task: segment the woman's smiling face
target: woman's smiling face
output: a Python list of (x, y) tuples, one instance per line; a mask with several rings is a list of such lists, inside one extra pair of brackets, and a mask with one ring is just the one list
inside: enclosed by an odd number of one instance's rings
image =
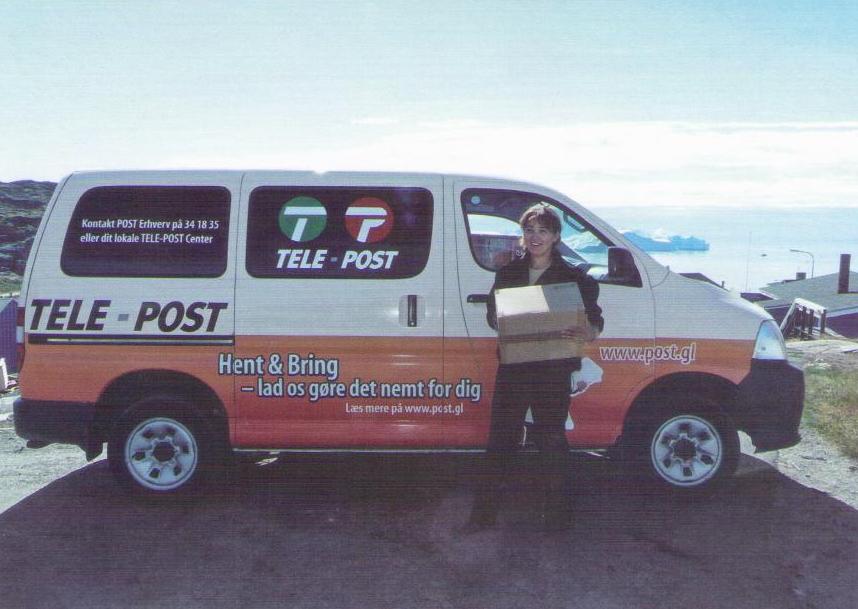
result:
[(535, 220), (531, 220), (525, 225), (523, 233), (525, 247), (532, 257), (537, 258), (541, 258), (550, 254), (555, 244), (560, 238), (559, 233), (555, 233), (545, 226)]

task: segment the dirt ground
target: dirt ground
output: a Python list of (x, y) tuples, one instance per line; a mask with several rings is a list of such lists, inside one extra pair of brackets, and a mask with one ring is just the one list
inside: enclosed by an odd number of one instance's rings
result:
[[(54, 446), (36, 451), (25, 449), (4, 418), (10, 401), (0, 399), (0, 574), (0, 607), (37, 607), (266, 607), (325, 608), (478, 607), (717, 608), (840, 609), (853, 606), (858, 592), (858, 463), (842, 456), (810, 429), (796, 448), (756, 456), (744, 455), (736, 477), (712, 495), (685, 501), (630, 485), (609, 461), (581, 455), (574, 460), (576, 526), (569, 532), (546, 534), (535, 528), (531, 462), (522, 458), (498, 529), (467, 535), (461, 532), (474, 485), (474, 457), (296, 456), (235, 468), (223, 484), (194, 499), (148, 503), (121, 493), (102, 460), (86, 465), (80, 449)], [(791, 356), (806, 362), (821, 359), (816, 347), (791, 347)], [(828, 345), (841, 365), (858, 365), (858, 354), (845, 353), (842, 345)]]
[[(845, 456), (834, 446), (812, 429), (803, 426), (801, 430), (802, 440), (796, 447), (761, 455), (782, 473), (800, 483), (829, 494), (858, 510), (858, 461)], [(813, 366), (858, 372), (858, 342), (833, 339), (788, 342), (788, 351), (791, 359), (803, 366)]]
[(799, 363), (803, 366), (812, 365), (850, 371), (858, 371), (858, 341), (829, 338), (817, 340), (803, 341), (788, 341), (787, 346), (790, 359)]

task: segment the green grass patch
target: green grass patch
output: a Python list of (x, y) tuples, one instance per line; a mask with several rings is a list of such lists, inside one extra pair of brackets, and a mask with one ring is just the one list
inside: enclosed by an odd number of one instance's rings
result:
[(809, 366), (805, 371), (806, 390), (805, 409), (805, 422), (839, 447), (847, 455), (858, 459), (858, 372), (832, 369), (825, 369)]

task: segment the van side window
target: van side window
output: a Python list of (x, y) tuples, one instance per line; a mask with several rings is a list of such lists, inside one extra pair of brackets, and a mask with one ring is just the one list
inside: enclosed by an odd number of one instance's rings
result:
[(231, 194), (223, 187), (169, 186), (111, 186), (89, 189), (80, 199), (73, 213), (64, 241), (61, 257), (61, 268), (66, 275), (90, 277), (217, 277), (226, 272)]
[(534, 204), (545, 203), (553, 209), (561, 220), (561, 240), (558, 247), (566, 261), (587, 270), (603, 267), (607, 273), (607, 248), (614, 244), (580, 219), (554, 201), (537, 194), (517, 191), (486, 189), (465, 189), (460, 197), (465, 218), (470, 246), (474, 259), (481, 267), (494, 272), (522, 253), (519, 243), (521, 232), (518, 222), (524, 211)]
[(257, 187), (250, 194), (246, 259), (246, 269), (250, 275), (263, 278), (327, 278), (392, 279), (413, 277), (423, 270), (428, 260), (432, 237), (433, 197), (428, 190), (420, 188), (283, 187)]

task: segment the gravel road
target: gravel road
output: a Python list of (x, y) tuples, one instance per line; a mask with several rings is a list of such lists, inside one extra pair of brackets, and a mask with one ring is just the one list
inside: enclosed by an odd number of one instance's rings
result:
[[(460, 534), (473, 488), (473, 457), (287, 457), (264, 465), (244, 464), (235, 470), (230, 484), (194, 500), (150, 503), (124, 496), (114, 484), (103, 460), (87, 465), (79, 448), (53, 446), (35, 451), (25, 449), (4, 418), (10, 400), (0, 399), (0, 573), (0, 607), (14, 609), (21, 607), (230, 607), (551, 607), (840, 609), (853, 606), (858, 592), (858, 463), (843, 456), (810, 429), (796, 448), (756, 456), (744, 455), (736, 477), (713, 495), (689, 502), (627, 486), (612, 464), (596, 458), (576, 457), (576, 526), (571, 532), (548, 535), (535, 530), (528, 460), (521, 461), (499, 529), (471, 535)], [(791, 355), (807, 363), (822, 358), (819, 346), (791, 348)], [(839, 365), (858, 365), (858, 354), (843, 353), (843, 345), (829, 345)]]

